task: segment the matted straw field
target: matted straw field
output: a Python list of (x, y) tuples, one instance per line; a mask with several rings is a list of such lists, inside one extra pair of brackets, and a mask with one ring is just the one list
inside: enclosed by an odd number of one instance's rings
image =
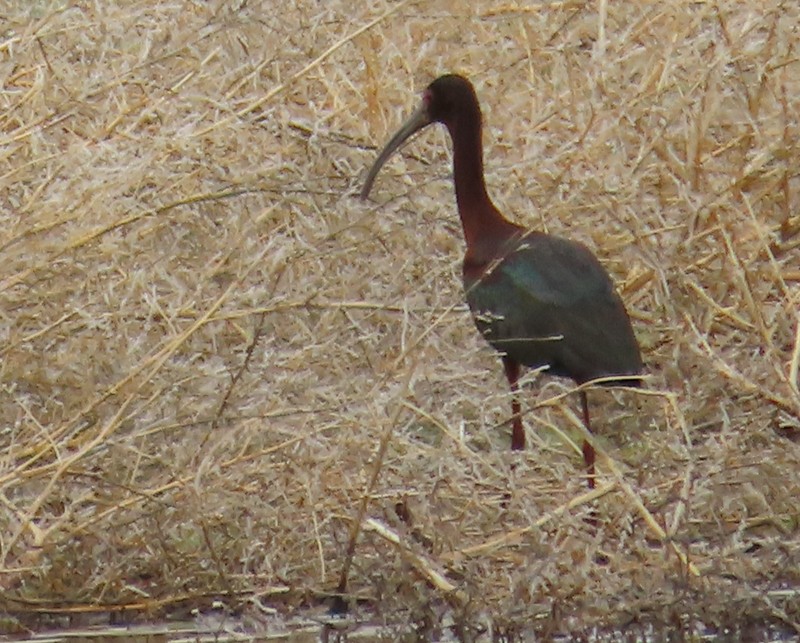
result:
[[(383, 2), (10, 2), (2, 13), (0, 143), (0, 445), (0, 607), (5, 631), (65, 622), (53, 617), (126, 613), (153, 620), (224, 605), (254, 631), (280, 631), (282, 617), (323, 614), (337, 585), (363, 497), (368, 500), (347, 586), (354, 617), (382, 626), (386, 637), (587, 636), (640, 624), (640, 632), (705, 628), (800, 630), (800, 215), (800, 8), (796, 2)], [(439, 125), (423, 132), (383, 168), (368, 203), (355, 198), (369, 164), (433, 78), (453, 70), (471, 77), (483, 104), (487, 185), (500, 210), (519, 223), (586, 242), (613, 275), (633, 319), (649, 377), (644, 391), (591, 391), (600, 473), (597, 496), (586, 497), (577, 398), (569, 381), (528, 373), (522, 397), (530, 448), (517, 455), (509, 452), (510, 398), (498, 356), (479, 338), (463, 300), (460, 264), (464, 246), (453, 193), (449, 139)], [(593, 507), (600, 522), (595, 533), (585, 521)], [(384, 459), (377, 460), (381, 436), (389, 436)]]

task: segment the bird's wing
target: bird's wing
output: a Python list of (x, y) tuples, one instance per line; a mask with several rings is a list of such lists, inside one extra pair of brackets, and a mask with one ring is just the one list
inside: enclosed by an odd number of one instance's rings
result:
[(639, 355), (627, 314), (608, 274), (591, 252), (581, 244), (553, 237), (532, 237), (487, 272), (485, 278), (476, 280), (468, 289), (467, 298), (480, 329), (489, 342), (521, 363), (532, 366), (549, 363), (557, 374), (565, 374), (580, 381), (608, 373), (620, 374), (638, 369)]
[(497, 266), (498, 278), (509, 283), (517, 291), (537, 300), (540, 304), (561, 307), (579, 306), (584, 302), (614, 297), (614, 285), (607, 272), (588, 248), (579, 243), (560, 238), (541, 235), (528, 235), (516, 250)]

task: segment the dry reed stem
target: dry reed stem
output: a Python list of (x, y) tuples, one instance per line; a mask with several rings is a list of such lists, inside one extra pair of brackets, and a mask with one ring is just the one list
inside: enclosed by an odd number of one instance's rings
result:
[[(337, 592), (340, 596), (346, 592), (349, 572), (353, 559), (363, 521), (367, 511), (369, 502), (379, 478), (389, 444), (404, 405), (402, 402), (396, 402), (395, 408), (380, 437), (378, 448), (366, 486), (359, 502), (355, 518), (345, 554), (339, 583), (337, 587)], [(406, 370), (400, 391), (400, 397), (406, 397), (408, 390), (408, 386), (414, 372), (413, 365)]]
[(443, 572), (439, 570), (435, 564), (421, 555), (414, 553), (408, 545), (403, 543), (401, 536), (377, 519), (370, 518), (365, 521), (365, 526), (376, 533), (396, 547), (402, 550), (404, 555), (413, 565), (436, 589), (448, 595), (448, 600), (453, 600), (458, 606), (463, 607), (466, 603), (466, 597), (458, 591), (457, 586), (449, 580)]

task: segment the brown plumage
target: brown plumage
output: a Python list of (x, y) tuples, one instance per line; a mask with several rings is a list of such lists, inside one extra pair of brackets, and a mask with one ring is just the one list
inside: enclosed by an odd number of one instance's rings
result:
[[(452, 141), (456, 200), (466, 242), (463, 275), (466, 298), (477, 326), (484, 338), (501, 353), (507, 379), (513, 392), (512, 449), (524, 449), (525, 439), (518, 398), (518, 379), (521, 365), (536, 368), (546, 367), (548, 373), (573, 379), (578, 385), (600, 378), (621, 376), (623, 380), (608, 380), (602, 383), (638, 386), (643, 361), (627, 312), (606, 270), (586, 246), (574, 241), (536, 231), (528, 231), (506, 219), (491, 202), (484, 183), (481, 132), (481, 110), (473, 87), (467, 79), (456, 75), (445, 75), (432, 82), (423, 94), (422, 103), (387, 144), (371, 168), (361, 194), (365, 199), (382, 164), (413, 134), (435, 121), (446, 125)], [(594, 486), (594, 449), (585, 441), (583, 447), (590, 488)], [(586, 391), (580, 391), (585, 426), (591, 430)]]

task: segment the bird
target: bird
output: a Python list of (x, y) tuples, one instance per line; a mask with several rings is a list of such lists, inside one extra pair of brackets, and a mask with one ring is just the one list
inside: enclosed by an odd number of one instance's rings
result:
[[(360, 197), (367, 199), (377, 174), (390, 156), (416, 133), (433, 123), (444, 124), (452, 141), (455, 196), (466, 244), (462, 273), (466, 299), (478, 331), (501, 356), (512, 399), (512, 451), (525, 449), (518, 383), (522, 366), (543, 370), (548, 374), (572, 379), (579, 387), (584, 426), (591, 435), (591, 421), (585, 384), (597, 380), (603, 385), (642, 386), (642, 356), (627, 310), (608, 272), (588, 247), (577, 241), (535, 230), (530, 230), (507, 219), (489, 198), (484, 177), (481, 109), (473, 84), (462, 75), (448, 74), (436, 78), (423, 92), (421, 103), (382, 149), (368, 173)], [(589, 441), (584, 440), (582, 449), (589, 490), (595, 487), (595, 450)]]

